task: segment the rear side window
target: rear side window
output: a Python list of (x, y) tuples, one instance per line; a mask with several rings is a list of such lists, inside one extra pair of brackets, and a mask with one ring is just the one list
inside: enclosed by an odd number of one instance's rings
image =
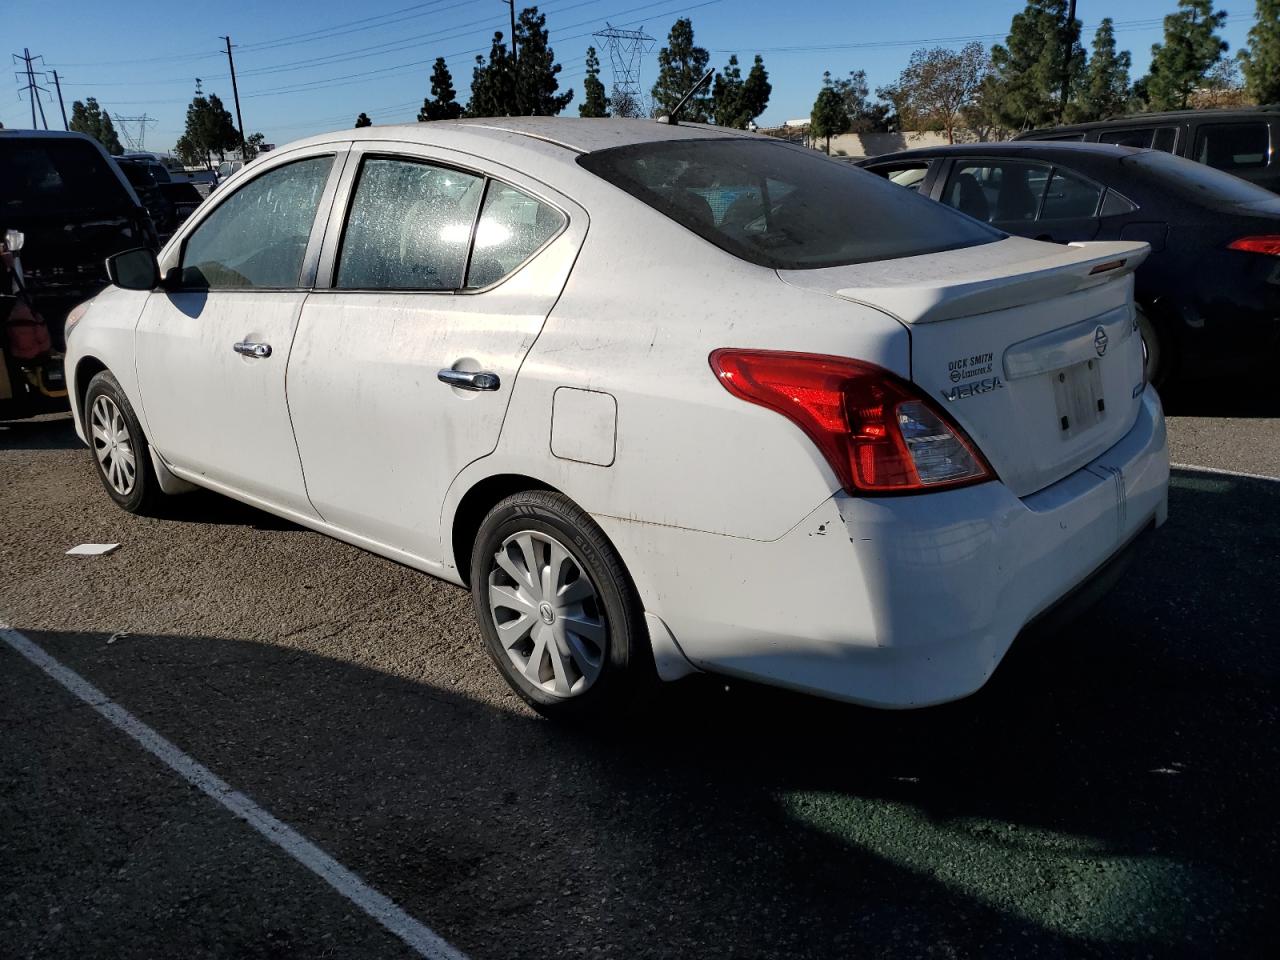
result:
[(368, 158), (363, 163), (342, 242), (335, 287), (345, 289), (456, 290), (462, 285), (468, 246), (484, 186), (483, 177), (432, 164), (402, 159)]
[(1251, 169), (1264, 167), (1269, 163), (1270, 147), (1268, 125), (1263, 122), (1205, 125), (1200, 127), (1197, 133), (1194, 157), (1199, 163), (1223, 170)]
[(920, 255), (996, 241), (1004, 234), (972, 221), (869, 172), (804, 149), (772, 141), (726, 138), (642, 143), (593, 152), (577, 158), (579, 164), (707, 240), (743, 260), (776, 269), (818, 268)]
[(1137, 205), (1119, 193), (1108, 188), (1099, 213), (1102, 218), (1132, 213), (1138, 210)]
[(304, 256), (321, 195), (332, 164), (331, 155), (297, 161), (273, 169), (254, 178), (223, 201), (190, 235), (183, 250), (182, 282), (185, 287), (216, 289), (297, 288)]
[(23, 215), (88, 210), (118, 210), (131, 204), (127, 192), (108, 162), (92, 144), (73, 138), (40, 140), (33, 139), (0, 139), (0, 214)]
[(1149, 148), (1172, 153), (1177, 145), (1177, 127), (1145, 127), (1120, 130), (1109, 129), (1101, 131), (1098, 142), (1141, 148)]
[(1044, 198), (1040, 220), (1093, 218), (1096, 214), (1102, 197), (1102, 188), (1062, 168), (1055, 168)]
[(473, 288), (487, 286), (512, 273), (560, 230), (565, 222), (564, 216), (556, 209), (507, 184), (491, 181), (485, 195), (483, 210), (477, 225), (466, 287)]

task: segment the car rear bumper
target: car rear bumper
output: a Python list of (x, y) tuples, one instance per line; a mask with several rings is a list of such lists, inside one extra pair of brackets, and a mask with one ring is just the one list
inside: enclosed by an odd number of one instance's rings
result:
[(833, 497), (780, 539), (768, 543), (600, 518), (634, 573), (647, 610), (664, 622), (682, 653), (697, 667), (869, 705), (898, 708), (917, 707), (962, 698), (983, 686), (1019, 633), (1105, 569), (1139, 534), (1166, 519), (1169, 467), (1163, 414), (1155, 391), (1147, 388), (1136, 424), (1118, 443), (1090, 464), (1047, 488), (1019, 500), (1000, 482), (922, 496), (887, 498)]

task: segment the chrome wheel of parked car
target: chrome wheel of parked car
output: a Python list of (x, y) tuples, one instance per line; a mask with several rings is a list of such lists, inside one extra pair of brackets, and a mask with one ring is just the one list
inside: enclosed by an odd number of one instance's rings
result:
[(91, 416), (91, 431), (93, 448), (104, 478), (114, 491), (126, 498), (135, 488), (137, 469), (137, 458), (127, 423), (119, 408), (111, 398), (100, 394), (94, 401)]
[(510, 662), (530, 684), (555, 697), (571, 697), (583, 693), (599, 678), (607, 647), (608, 630), (598, 590), (564, 545), (548, 534), (526, 530), (507, 537), (494, 556), (488, 579), (488, 598), (494, 626)]

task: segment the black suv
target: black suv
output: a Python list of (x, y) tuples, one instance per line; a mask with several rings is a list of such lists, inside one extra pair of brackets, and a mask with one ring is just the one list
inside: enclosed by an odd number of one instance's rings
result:
[(1225, 171), (1280, 194), (1280, 105), (1249, 108), (1198, 110), (1135, 114), (1089, 123), (1034, 130), (1020, 135), (1016, 140), (1095, 142), (1161, 150)]
[(104, 258), (127, 248), (158, 247), (156, 228), (130, 185), (96, 140), (78, 133), (0, 129), (0, 231), (14, 229), (26, 235), (21, 259), (26, 280), (37, 307), (45, 319), (56, 346), (62, 345), (65, 316), (74, 305), (90, 298), (107, 285)]

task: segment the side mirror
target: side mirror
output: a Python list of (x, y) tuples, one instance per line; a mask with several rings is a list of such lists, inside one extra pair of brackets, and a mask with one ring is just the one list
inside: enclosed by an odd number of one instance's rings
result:
[(112, 284), (124, 289), (135, 290), (154, 290), (160, 283), (159, 267), (154, 253), (146, 248), (134, 248), (113, 255), (106, 260), (107, 274)]

